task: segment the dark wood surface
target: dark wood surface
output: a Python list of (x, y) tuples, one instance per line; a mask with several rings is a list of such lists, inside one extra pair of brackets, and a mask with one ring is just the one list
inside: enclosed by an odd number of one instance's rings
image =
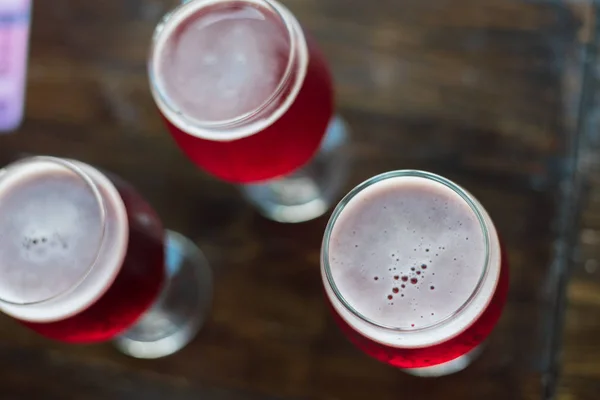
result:
[[(571, 281), (567, 291), (567, 311), (565, 321), (562, 358), (562, 373), (559, 386), (559, 398), (570, 399), (596, 399), (600, 390), (600, 369), (597, 364), (600, 357), (600, 322), (597, 317), (600, 306), (600, 124), (600, 95), (600, 36), (596, 25), (596, 34), (587, 47), (588, 58), (582, 102), (584, 110), (581, 121), (581, 129), (576, 166), (579, 178), (576, 184), (580, 186), (580, 194), (576, 200), (579, 211), (577, 235), (574, 236), (575, 251), (572, 255)], [(597, 6), (593, 11), (595, 15), (599, 16)]]
[[(54, 0), (35, 3), (26, 121), (16, 134), (0, 138), (0, 164), (29, 153), (74, 157), (112, 171), (131, 181), (153, 204), (168, 226), (192, 238), (205, 252), (216, 273), (214, 308), (207, 324), (192, 345), (170, 358), (152, 361), (129, 359), (108, 346), (66, 346), (40, 338), (7, 318), (0, 317), (0, 399), (324, 399), (541, 399), (552, 391), (557, 370), (553, 350), (561, 340), (555, 334), (560, 298), (560, 270), (571, 253), (560, 249), (571, 226), (564, 222), (570, 197), (564, 183), (570, 179), (582, 81), (583, 50), (593, 33), (594, 21), (586, 2), (491, 0), (383, 0), (376, 2), (349, 0), (288, 0), (284, 1), (319, 42), (330, 62), (336, 79), (338, 108), (353, 129), (353, 169), (346, 190), (374, 174), (393, 169), (418, 168), (440, 173), (464, 185), (480, 199), (493, 217), (506, 245), (512, 269), (509, 303), (484, 355), (462, 373), (433, 381), (410, 377), (362, 355), (343, 338), (328, 315), (320, 287), (319, 245), (327, 217), (299, 225), (281, 225), (263, 219), (244, 202), (235, 188), (206, 176), (183, 157), (161, 125), (148, 89), (145, 67), (147, 50), (154, 25), (174, 2), (166, 0)], [(559, 385), (560, 399), (594, 399), (597, 395), (599, 326), (593, 319), (600, 307), (596, 280), (581, 272), (570, 288), (565, 334), (564, 373)]]

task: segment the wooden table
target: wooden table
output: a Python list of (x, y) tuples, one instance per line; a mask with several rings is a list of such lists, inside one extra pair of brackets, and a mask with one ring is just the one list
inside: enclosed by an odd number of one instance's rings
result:
[[(75, 157), (119, 174), (136, 185), (161, 214), (166, 225), (191, 237), (205, 252), (215, 271), (215, 302), (209, 322), (190, 346), (172, 357), (153, 361), (132, 360), (116, 352), (110, 345), (68, 346), (42, 339), (3, 316), (0, 321), (0, 399), (232, 399), (478, 399), (541, 399), (552, 394), (561, 364), (565, 372), (558, 384), (560, 399), (595, 399), (598, 395), (600, 324), (593, 316), (600, 310), (597, 250), (588, 249), (578, 256), (589, 272), (578, 271), (568, 293), (564, 354), (560, 360), (563, 286), (568, 262), (573, 259), (581, 188), (590, 186), (573, 183), (580, 143), (579, 128), (585, 49), (593, 40), (595, 10), (584, 0), (570, 2), (534, 0), (289, 0), (285, 2), (321, 44), (336, 77), (338, 108), (353, 129), (353, 169), (346, 189), (381, 171), (415, 167), (443, 174), (470, 189), (489, 210), (508, 249), (511, 266), (511, 288), (507, 308), (482, 357), (462, 373), (433, 381), (414, 378), (363, 356), (342, 337), (328, 314), (320, 288), (319, 245), (327, 217), (299, 225), (281, 225), (263, 219), (243, 201), (237, 190), (202, 173), (183, 157), (162, 126), (149, 93), (145, 67), (147, 50), (154, 25), (174, 2), (166, 0), (54, 0), (35, 3), (26, 121), (16, 134), (0, 138), (1, 165), (27, 153)], [(581, 240), (589, 245), (600, 241), (598, 194), (588, 205)]]
[[(567, 291), (567, 309), (564, 332), (564, 349), (562, 359), (562, 374), (558, 388), (559, 399), (596, 399), (600, 390), (600, 369), (597, 362), (600, 357), (600, 322), (597, 317), (600, 305), (600, 211), (600, 121), (598, 112), (600, 103), (599, 35), (595, 25), (596, 34), (591, 36), (587, 48), (587, 57), (584, 88), (582, 95), (583, 114), (580, 123), (580, 133), (577, 148), (577, 161), (574, 165), (578, 176), (575, 185), (579, 186), (575, 192), (574, 201), (577, 225), (573, 239), (575, 246), (571, 261), (571, 281)], [(597, 16), (598, 12), (597, 6), (592, 12)]]

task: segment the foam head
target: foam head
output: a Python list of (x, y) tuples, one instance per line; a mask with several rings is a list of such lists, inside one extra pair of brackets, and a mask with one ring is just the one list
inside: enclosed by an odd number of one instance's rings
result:
[(185, 115), (198, 121), (213, 122), (235, 119), (253, 111), (268, 101), (278, 87), (285, 73), (290, 53), (290, 39), (285, 26), (275, 12), (248, 1), (244, 2), (229, 1), (223, 2), (200, 1), (184, 5), (173, 13), (161, 31), (154, 50), (155, 77), (169, 101)]
[(413, 176), (389, 178), (370, 185), (350, 199), (336, 219), (331, 232), (328, 251), (331, 276), (339, 293), (357, 313), (379, 326), (410, 331), (431, 327), (449, 318), (468, 302), (482, 280), (487, 260), (486, 238), (481, 221), (463, 197), (449, 187), (437, 181)]
[(68, 164), (40, 158), (33, 162), (26, 161), (14, 164), (0, 171), (0, 300), (18, 304), (34, 303), (51, 299), (77, 286), (91, 269), (96, 259), (103, 240), (105, 219), (101, 197), (93, 185)]

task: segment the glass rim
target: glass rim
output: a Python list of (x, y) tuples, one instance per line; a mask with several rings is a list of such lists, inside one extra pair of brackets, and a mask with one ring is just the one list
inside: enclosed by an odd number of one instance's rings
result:
[[(162, 115), (170, 122), (190, 135), (205, 139), (219, 141), (228, 141), (251, 136), (255, 133), (241, 133), (225, 135), (223, 130), (231, 129), (250, 122), (255, 117), (274, 103), (287, 88), (294, 73), (294, 69), (298, 56), (298, 45), (306, 45), (302, 29), (298, 29), (299, 24), (291, 12), (286, 13), (286, 7), (275, 0), (189, 0), (183, 2), (170, 12), (165, 15), (155, 28), (152, 38), (148, 61), (148, 73), (151, 91), (160, 109), (169, 110)], [(286, 67), (274, 91), (258, 106), (254, 109), (229, 119), (212, 121), (195, 119), (189, 116), (178, 107), (168, 94), (158, 73), (159, 45), (165, 46), (165, 32), (170, 33), (196, 11), (212, 6), (226, 3), (245, 4), (253, 4), (264, 8), (275, 16), (285, 29), (289, 43), (289, 48)], [(202, 130), (202, 134), (197, 133), (197, 130)]]
[[(321, 261), (328, 283), (336, 298), (344, 308), (362, 321), (374, 327), (397, 332), (419, 332), (438, 327), (456, 318), (470, 305), (481, 289), (490, 268), (490, 254), (491, 242), (489, 229), (478, 202), (464, 189), (450, 180), (436, 174), (419, 170), (396, 170), (379, 174), (368, 179), (359, 184), (343, 197), (334, 210), (328, 222), (324, 233), (321, 250)], [(364, 315), (353, 307), (343, 295), (337, 286), (333, 277), (329, 260), (329, 248), (331, 236), (338, 218), (354, 197), (369, 187), (379, 182), (398, 177), (411, 177), (427, 179), (441, 184), (458, 194), (476, 216), (483, 234), (485, 256), (483, 263), (482, 270), (476, 285), (465, 302), (453, 312), (435, 323), (422, 327), (413, 329), (382, 324)]]
[(70, 292), (78, 287), (83, 283), (94, 268), (101, 255), (101, 251), (106, 239), (107, 213), (104, 199), (97, 185), (88, 174), (70, 160), (49, 156), (29, 156), (13, 162), (0, 169), (0, 182), (8, 176), (11, 170), (26, 165), (43, 162), (55, 164), (75, 174), (87, 187), (93, 194), (97, 204), (100, 217), (100, 226), (101, 232), (98, 245), (93, 260), (79, 279), (75, 281), (67, 288), (56, 294), (45, 299), (25, 302), (17, 302), (4, 299), (0, 296), (0, 302), (10, 305), (17, 306), (29, 306), (46, 303), (56, 299)]

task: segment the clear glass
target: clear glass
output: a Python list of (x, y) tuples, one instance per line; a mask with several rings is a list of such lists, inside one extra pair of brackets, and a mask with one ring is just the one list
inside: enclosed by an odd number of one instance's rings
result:
[[(326, 292), (337, 323), (353, 344), (376, 359), (403, 369), (410, 374), (430, 377), (448, 375), (466, 368), (483, 350), (482, 342), (491, 332), (499, 318), (505, 303), (508, 289), (508, 263), (502, 256), (500, 244), (493, 222), (481, 204), (462, 188), (441, 176), (422, 171), (404, 170), (380, 174), (355, 187), (336, 207), (325, 230), (321, 254), (321, 269)], [(475, 218), (476, 224), (472, 227), (481, 234), (482, 244), (471, 243), (467, 246), (482, 246), (482, 265), (467, 275), (477, 274), (477, 279), (467, 293), (463, 293), (464, 302), (442, 313), (441, 309), (425, 305), (419, 307), (431, 308), (432, 314), (439, 315), (431, 321), (416, 327), (415, 324), (403, 326), (386, 324), (367, 316), (356, 308), (360, 303), (353, 305), (340, 289), (332, 272), (331, 257), (340, 257), (339, 251), (333, 255), (330, 251), (332, 236), (340, 217), (350, 203), (364, 204), (365, 198), (353, 200), (366, 190), (400, 178), (410, 179), (414, 186), (419, 181), (428, 185), (432, 183), (456, 195), (456, 200), (448, 200), (467, 204), (465, 210)], [(357, 253), (365, 255), (373, 250), (373, 256), (380, 252), (368, 246), (373, 237), (371, 233), (357, 240), (355, 247), (361, 250)], [(394, 293), (404, 292), (402, 281), (408, 282), (409, 277), (400, 272), (395, 276)], [(393, 233), (384, 225), (378, 235), (398, 235), (406, 226), (397, 226)], [(414, 276), (421, 278), (425, 273), (429, 274), (432, 266), (422, 265), (423, 271), (417, 271)], [(383, 260), (369, 261), (363, 258), (364, 263), (370, 262), (375, 271)], [(452, 298), (458, 294), (454, 286), (443, 298)], [(449, 214), (436, 215), (442, 225)], [(401, 254), (404, 261), (413, 259), (411, 254)], [(356, 235), (360, 226), (351, 225), (347, 230), (358, 229), (351, 234)], [(380, 281), (380, 272), (374, 272), (375, 281)], [(468, 248), (461, 251), (451, 249), (456, 257)], [(366, 264), (361, 266), (361, 271), (371, 268)], [(436, 272), (446, 273), (448, 266)], [(362, 215), (357, 219), (364, 222), (366, 216)], [(419, 232), (417, 227), (416, 233), (429, 235), (426, 231)], [(444, 331), (457, 332), (449, 336)], [(437, 246), (438, 242), (431, 242), (431, 246)], [(443, 234), (439, 243), (445, 242)], [(385, 305), (382, 300), (379, 310)], [(359, 284), (355, 281), (350, 287)], [(368, 294), (368, 299), (361, 300), (372, 301)]]
[[(240, 184), (242, 193), (265, 217), (281, 222), (301, 222), (317, 218), (326, 212), (336, 197), (348, 167), (348, 128), (340, 117), (333, 115), (332, 83), (326, 63), (312, 39), (308, 38), (293, 14), (279, 2), (270, 0), (193, 0), (185, 2), (166, 16), (156, 28), (148, 62), (150, 82), (153, 95), (171, 133), (183, 151), (200, 167), (223, 180)], [(233, 7), (254, 7), (263, 11), (283, 27), (281, 33), (290, 44), (285, 69), (273, 93), (254, 109), (227, 120), (206, 120), (190, 115), (190, 110), (174, 100), (176, 90), (167, 84), (169, 73), (165, 61), (175, 45), (170, 42), (170, 37), (187, 23), (189, 16), (228, 6)], [(220, 62), (218, 57), (211, 62)]]
[[(3, 204), (11, 209), (2, 223), (15, 235), (25, 234), (20, 252), (19, 266), (10, 262), (0, 265), (0, 272), (6, 285), (0, 298), (0, 309), (27, 327), (48, 338), (69, 343), (92, 343), (113, 340), (119, 349), (128, 355), (139, 358), (156, 358), (169, 355), (181, 349), (192, 340), (200, 328), (208, 312), (212, 295), (212, 278), (208, 264), (199, 249), (183, 236), (163, 229), (159, 217), (133, 188), (118, 177), (103, 173), (91, 166), (74, 160), (39, 156), (17, 161), (0, 170)], [(0, 254), (4, 258), (9, 257), (17, 242), (7, 241)], [(52, 268), (39, 268), (49, 262)], [(89, 258), (89, 264), (78, 264)], [(28, 187), (29, 180), (36, 182)], [(17, 212), (26, 213), (22, 218)]]
[(127, 331), (115, 338), (114, 342), (118, 349), (124, 353), (136, 358), (159, 358), (175, 353), (192, 341), (205, 322), (209, 314), (212, 302), (213, 288), (212, 274), (208, 263), (203, 254), (195, 244), (181, 234), (167, 230), (165, 240), (165, 265), (167, 276), (164, 289), (150, 309), (141, 316)]
[(335, 116), (330, 123), (325, 137), (315, 157), (305, 166), (287, 176), (264, 183), (242, 185), (240, 188), (245, 197), (252, 203), (263, 216), (282, 223), (295, 223), (304, 222), (318, 217), (326, 213), (335, 202), (347, 180), (351, 159), (349, 131), (346, 124), (339, 116)]

